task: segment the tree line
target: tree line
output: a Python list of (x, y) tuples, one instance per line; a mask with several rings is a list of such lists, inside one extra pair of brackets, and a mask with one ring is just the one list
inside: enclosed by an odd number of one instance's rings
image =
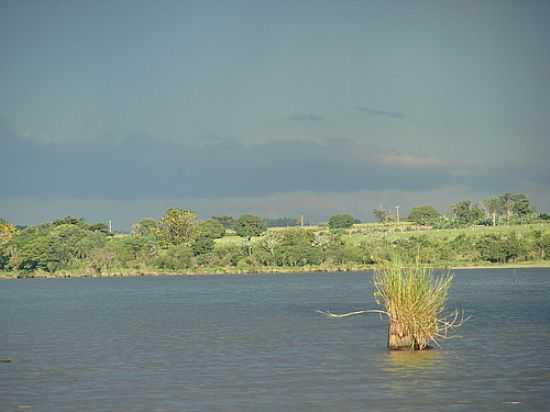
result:
[[(407, 220), (423, 225), (428, 225), (438, 228), (450, 228), (471, 225), (488, 225), (495, 226), (503, 224), (520, 224), (531, 223), (541, 220), (548, 220), (550, 216), (546, 214), (538, 214), (531, 204), (527, 196), (521, 193), (504, 193), (499, 196), (488, 198), (477, 203), (469, 200), (462, 200), (450, 206), (445, 214), (441, 214), (432, 206), (428, 205), (416, 206), (409, 213)], [(391, 212), (382, 208), (373, 210), (373, 215), (381, 222), (393, 222), (397, 218)]]
[[(201, 221), (196, 212), (175, 208), (168, 209), (160, 219), (144, 219), (134, 225), (130, 234), (112, 234), (104, 223), (90, 224), (79, 218), (67, 217), (50, 222), (19, 229), (4, 219), (0, 219), (0, 271), (24, 276), (36, 273), (112, 274), (121, 273), (160, 273), (217, 271), (260, 271), (269, 268), (306, 268), (328, 270), (338, 270), (342, 268), (358, 268), (385, 262), (398, 255), (405, 260), (419, 259), (432, 264), (469, 264), (477, 262), (505, 263), (515, 261), (538, 261), (550, 258), (550, 225), (511, 225), (545, 220), (545, 215), (525, 219), (535, 214), (523, 196), (515, 196), (508, 204), (503, 197), (498, 208), (482, 210), (479, 206), (467, 201), (453, 204), (451, 217), (435, 214), (427, 205), (413, 208), (409, 218), (421, 226), (431, 227), (439, 225), (449, 218), (458, 230), (444, 231), (445, 235), (435, 234), (439, 231), (428, 230), (406, 233), (391, 233), (387, 230), (369, 231), (369, 225), (355, 225), (358, 221), (347, 213), (331, 216), (326, 227), (298, 226), (269, 230), (265, 220), (248, 213), (239, 217), (220, 216)], [(487, 213), (492, 213), (487, 229), (475, 231), (467, 228), (487, 218)], [(491, 226), (509, 222), (501, 226), (504, 230)]]

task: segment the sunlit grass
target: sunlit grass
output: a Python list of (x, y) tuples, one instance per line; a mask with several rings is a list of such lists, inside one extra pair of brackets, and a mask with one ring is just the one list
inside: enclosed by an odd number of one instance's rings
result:
[(411, 349), (424, 349), (432, 342), (438, 345), (438, 339), (446, 337), (449, 329), (458, 326), (460, 322), (457, 316), (450, 320), (444, 319), (443, 316), (449, 288), (453, 279), (453, 275), (449, 273), (435, 277), (432, 273), (431, 269), (423, 266), (418, 262), (412, 266), (403, 266), (397, 258), (376, 271), (374, 276), (375, 298), (378, 304), (382, 305), (387, 313), (390, 322), (395, 322), (401, 335), (406, 338), (410, 338)]

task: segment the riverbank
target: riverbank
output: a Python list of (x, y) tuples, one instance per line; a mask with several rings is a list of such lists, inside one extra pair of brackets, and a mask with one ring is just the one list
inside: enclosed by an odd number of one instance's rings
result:
[(347, 230), (331, 231), (327, 227), (275, 228), (250, 239), (228, 234), (216, 240), (206, 238), (191, 244), (170, 244), (155, 235), (145, 235), (139, 232), (113, 236), (88, 230), (85, 226), (74, 224), (49, 225), (26, 229), (15, 235), (0, 248), (0, 279), (29, 278), (107, 277), (197, 275), (232, 275), (236, 274), (370, 271), (394, 256), (400, 256), (404, 262), (422, 261), (436, 268), (459, 269), (550, 267), (550, 223), (538, 223), (495, 227), (477, 226), (442, 230), (410, 225), (357, 224)]
[[(0, 272), (0, 280), (29, 279), (33, 278), (44, 279), (93, 278), (117, 278), (145, 276), (149, 277), (166, 276), (221, 276), (271, 274), (279, 273), (284, 274), (342, 272), (355, 272), (372, 271), (376, 269), (376, 265), (365, 265), (315, 266), (311, 265), (298, 267), (261, 267), (245, 269), (239, 269), (234, 267), (222, 268), (202, 268), (198, 270), (169, 271), (136, 269), (120, 269), (104, 273), (76, 272), (65, 271), (52, 273), (48, 272), (19, 273), (9, 272)], [(492, 264), (484, 262), (474, 262), (470, 264), (462, 264), (458, 265), (446, 264), (428, 265), (435, 269), (454, 270), (495, 269), (550, 268), (550, 261), (530, 261), (528, 262), (504, 263)]]

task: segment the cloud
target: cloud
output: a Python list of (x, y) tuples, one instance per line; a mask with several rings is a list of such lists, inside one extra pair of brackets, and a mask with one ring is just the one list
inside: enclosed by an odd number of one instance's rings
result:
[(444, 163), (440, 160), (424, 156), (420, 156), (412, 154), (395, 152), (380, 154), (378, 158), (381, 164), (391, 167), (418, 169), (436, 169), (445, 167)]
[[(548, 169), (543, 170), (506, 168), (497, 170), (451, 165), (425, 155), (400, 152), (382, 152), (350, 140), (338, 139), (316, 142), (301, 140), (274, 141), (265, 143), (243, 144), (235, 140), (214, 139), (202, 144), (192, 143), (179, 144), (152, 138), (139, 134), (105, 143), (82, 142), (78, 143), (42, 143), (19, 138), (4, 127), (0, 129), (2, 148), (0, 167), (0, 200), (28, 197), (41, 198), (102, 199), (123, 204), (135, 202), (155, 202), (161, 199), (208, 199), (215, 204), (224, 198), (222, 208), (231, 198), (234, 205), (247, 203), (249, 199), (264, 199), (275, 194), (316, 193), (320, 202), (324, 193), (331, 195), (362, 192), (426, 193), (461, 185), (474, 193), (520, 191), (529, 183), (547, 186)], [(283, 210), (282, 203), (275, 210)]]
[[(303, 191), (326, 192), (343, 192), (380, 189), (424, 190), (447, 184), (452, 177), (450, 172), (441, 167), (434, 172), (434, 164), (424, 168), (418, 163), (397, 162), (391, 163), (363, 146), (359, 151), (354, 142), (343, 140), (333, 140), (321, 143), (293, 140), (245, 145), (235, 141), (215, 141), (205, 144), (179, 144), (154, 140), (141, 135), (129, 137), (119, 142), (96, 144), (88, 142), (74, 143), (40, 143), (12, 139), (3, 145), (3, 160), (0, 166), (0, 174), (11, 177), (4, 182), (2, 195), (38, 195), (99, 196), (109, 198), (150, 198), (172, 196), (212, 197), (217, 196), (250, 196)], [(355, 156), (360, 151), (368, 155)]]
[(320, 121), (325, 120), (323, 116), (311, 113), (293, 113), (289, 115), (288, 119), (292, 121)]
[(367, 113), (368, 115), (377, 116), (387, 117), (395, 119), (402, 119), (406, 116), (404, 114), (400, 112), (386, 111), (367, 107), (363, 106), (360, 106), (356, 109), (361, 112)]

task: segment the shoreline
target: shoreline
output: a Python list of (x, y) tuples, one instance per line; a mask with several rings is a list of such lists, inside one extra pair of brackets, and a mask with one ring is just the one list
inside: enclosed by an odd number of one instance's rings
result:
[[(0, 272), (0, 280), (48, 279), (108, 278), (113, 278), (177, 276), (182, 277), (205, 276), (248, 276), (272, 274), (326, 273), (331, 272), (364, 272), (376, 270), (376, 265), (344, 265), (330, 267), (314, 266), (292, 267), (261, 267), (244, 270), (235, 268), (207, 268), (203, 270), (173, 271), (152, 271), (140, 269), (115, 271), (100, 274), (94, 273), (63, 272), (53, 273), (46, 272), (24, 273)], [(502, 269), (509, 269), (550, 268), (550, 261), (534, 261), (532, 262), (508, 263), (493, 264), (476, 262), (471, 264), (451, 265), (440, 264), (436, 265), (427, 265), (434, 269), (457, 270)]]

